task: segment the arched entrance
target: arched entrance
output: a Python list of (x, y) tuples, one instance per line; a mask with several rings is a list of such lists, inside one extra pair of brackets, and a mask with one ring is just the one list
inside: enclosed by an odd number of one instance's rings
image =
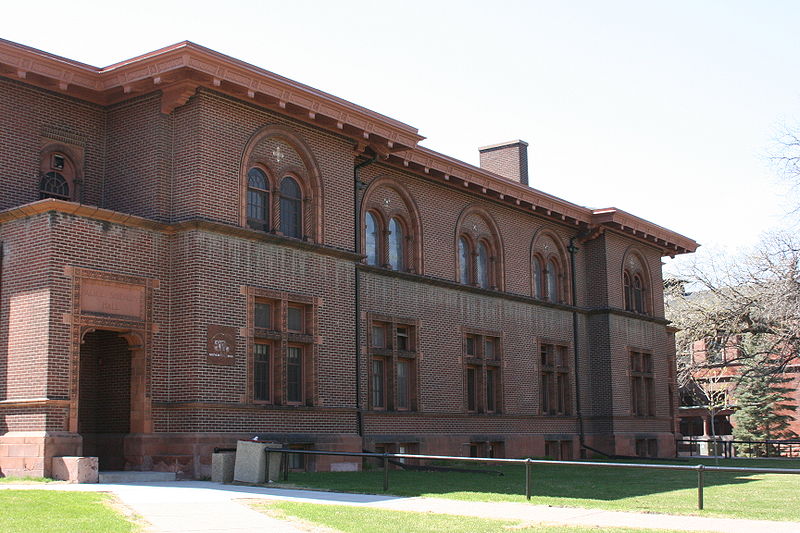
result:
[(125, 470), (125, 438), (131, 431), (132, 389), (132, 351), (127, 340), (119, 331), (99, 330), (90, 330), (84, 335), (80, 350), (79, 374), (78, 431), (83, 441), (83, 456), (98, 456), (100, 470)]

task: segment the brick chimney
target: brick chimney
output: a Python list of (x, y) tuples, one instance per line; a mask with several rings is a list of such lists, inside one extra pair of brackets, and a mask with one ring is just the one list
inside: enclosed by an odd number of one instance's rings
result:
[(525, 185), (529, 185), (528, 176), (528, 164), (527, 151), (528, 143), (521, 140), (516, 140), (508, 142), (486, 146), (479, 148), (481, 168), (521, 183)]

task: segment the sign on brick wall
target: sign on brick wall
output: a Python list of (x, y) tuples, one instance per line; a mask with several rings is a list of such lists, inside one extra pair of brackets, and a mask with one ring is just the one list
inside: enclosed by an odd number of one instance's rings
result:
[(236, 329), (232, 327), (213, 325), (207, 325), (207, 362), (211, 364), (228, 365), (232, 365), (235, 363), (236, 343)]

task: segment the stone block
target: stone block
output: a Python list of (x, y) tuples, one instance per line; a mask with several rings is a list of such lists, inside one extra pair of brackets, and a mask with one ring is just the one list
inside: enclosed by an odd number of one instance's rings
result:
[[(237, 444), (236, 456), (234, 468), (234, 481), (257, 484), (264, 483), (267, 478), (266, 470), (267, 464), (267, 455), (265, 451), (268, 448), (281, 448), (282, 444), (272, 442), (248, 441), (240, 440)], [(269, 480), (273, 481), (277, 479), (280, 471), (281, 454), (272, 453), (269, 459)]]
[(359, 464), (355, 462), (343, 462), (339, 462), (331, 463), (330, 468), (331, 472), (354, 472), (359, 471)]
[(93, 457), (61, 456), (63, 457), (52, 457), (52, 463), (51, 474), (54, 479), (68, 481), (72, 483), (98, 483), (98, 457)]
[(211, 463), (211, 478), (213, 482), (224, 483), (231, 483), (234, 478), (234, 467), (236, 456), (235, 452), (220, 452), (212, 454)]

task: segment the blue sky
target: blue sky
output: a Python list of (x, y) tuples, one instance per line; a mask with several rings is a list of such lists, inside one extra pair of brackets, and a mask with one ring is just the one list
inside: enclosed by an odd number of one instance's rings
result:
[(477, 147), (518, 138), (528, 141), (532, 186), (579, 204), (591, 207), (618, 207), (702, 242), (702, 255), (716, 250), (729, 253), (756, 243), (761, 232), (790, 223), (786, 190), (764, 158), (781, 124), (800, 125), (800, 1), (505, 1), (343, 2), (283, 1), (72, 3), (42, 1), (5, 5), (0, 23), (0, 37), (100, 67), (183, 40), (190, 40), (331, 93), (420, 128), (426, 146), (476, 165)]

